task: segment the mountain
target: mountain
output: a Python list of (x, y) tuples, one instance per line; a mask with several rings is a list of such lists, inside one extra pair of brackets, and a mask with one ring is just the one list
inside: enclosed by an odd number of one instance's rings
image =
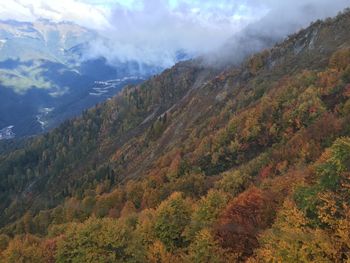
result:
[(0, 21), (0, 128), (12, 127), (13, 133), (20, 137), (39, 133), (49, 130), (68, 118), (78, 115), (84, 110), (116, 94), (124, 85), (138, 83), (161, 70), (157, 65), (141, 65), (134, 61), (116, 63), (112, 65), (108, 64), (105, 58), (85, 59), (89, 54), (89, 43), (102, 38), (97, 33), (69, 22), (54, 23), (47, 20), (41, 20), (31, 23), (12, 21)]
[(326, 262), (345, 262), (350, 259), (349, 228), (350, 116), (350, 10), (346, 11), (334, 18), (316, 22), (273, 47), (247, 58), (241, 65), (222, 68), (211, 66), (199, 59), (182, 62), (140, 84), (126, 87), (117, 96), (86, 111), (79, 117), (69, 120), (50, 132), (27, 140), (11, 151), (11, 146), (0, 158), (0, 249), (4, 262), (35, 262)]

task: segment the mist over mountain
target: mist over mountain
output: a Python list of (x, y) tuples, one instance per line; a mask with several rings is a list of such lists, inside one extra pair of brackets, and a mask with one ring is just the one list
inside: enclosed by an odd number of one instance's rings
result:
[(100, 29), (100, 33), (106, 37), (104, 42), (98, 41), (92, 42), (91, 55), (102, 55), (107, 57), (113, 64), (113, 60), (134, 60), (146, 63), (161, 65), (168, 67), (174, 64), (177, 50), (183, 50), (192, 57), (205, 56), (207, 62), (214, 60), (211, 65), (239, 63), (246, 57), (265, 48), (269, 48), (299, 30), (307, 27), (316, 20), (334, 16), (348, 6), (348, 0), (308, 0), (295, 2), (290, 0), (284, 1), (269, 0), (265, 1), (256, 0), (240, 1), (233, 1), (219, 0), (215, 5), (210, 1), (177, 1), (173, 6), (166, 1), (159, 0), (141, 1), (135, 1), (136, 7), (131, 9), (118, 4), (112, 5), (112, 10), (106, 17), (109, 25)]
[(18, 136), (30, 135), (43, 132), (54, 127), (61, 122), (80, 113), (85, 109), (105, 100), (114, 95), (125, 85), (139, 82), (159, 72), (163, 67), (156, 65), (150, 65), (142, 64), (136, 61), (114, 61), (112, 66), (103, 56), (86, 57), (90, 49), (90, 43), (101, 37), (96, 31), (90, 30), (70, 22), (61, 22), (57, 23), (42, 19), (34, 22), (0, 21), (0, 129), (12, 126), (14, 134)]
[[(0, 11), (1, 17), (14, 17), (20, 21), (35, 21), (42, 19), (59, 22), (64, 21), (69, 21), (98, 33), (100, 37), (95, 37), (89, 41), (89, 51), (84, 53), (85, 59), (92, 59), (98, 57), (105, 57), (109, 64), (117, 64), (121, 62), (134, 61), (140, 64), (155, 65), (163, 68), (172, 66), (177, 60), (177, 53), (181, 51), (192, 57), (205, 55), (209, 53), (213, 54), (208, 60), (212, 59), (226, 63), (236, 60), (240, 61), (246, 56), (264, 48), (270, 47), (301, 28), (306, 27), (313, 21), (336, 15), (340, 11), (347, 7), (348, 0), (308, 0), (295, 2), (290, 0), (284, 1), (269, 0), (265, 1), (255, 0), (234, 1), (220, 0), (214, 2), (210, 0), (198, 1), (179, 0), (175, 1), (147, 0), (124, 1), (120, 0), (110, 1), (88, 1), (66, 0), (62, 3), (39, 0), (32, 4), (30, 0), (10, 0)], [(238, 57), (227, 56), (234, 53)]]
[(312, 22), (334, 16), (344, 9), (348, 7), (349, 3), (345, 0), (338, 0), (332, 1), (324, 0), (286, 1), (278, 1), (270, 0), (266, 1), (252, 0), (246, 2), (248, 6), (256, 6), (261, 8), (264, 12), (250, 23), (243, 27), (238, 31), (232, 34), (228, 40), (218, 49), (204, 56), (205, 62), (215, 67), (235, 64), (239, 64), (247, 57), (256, 52), (269, 48), (298, 31), (309, 26)]

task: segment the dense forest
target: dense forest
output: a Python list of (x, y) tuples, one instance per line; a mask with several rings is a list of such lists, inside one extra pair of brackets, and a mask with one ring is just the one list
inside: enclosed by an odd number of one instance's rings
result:
[(248, 58), (240, 65), (216, 68), (199, 59), (180, 63), (140, 85), (127, 87), (117, 96), (83, 113), (81, 117), (67, 121), (58, 128), (44, 135), (21, 141), (19, 145), (7, 143), (0, 152), (0, 262), (251, 262), (350, 262), (350, 9), (334, 18), (315, 22), (276, 46)]

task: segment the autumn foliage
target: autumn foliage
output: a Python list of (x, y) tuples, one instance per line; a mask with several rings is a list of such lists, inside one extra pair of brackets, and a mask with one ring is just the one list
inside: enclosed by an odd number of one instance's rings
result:
[(240, 66), (229, 66), (222, 71), (208, 67), (195, 60), (180, 63), (140, 85), (127, 87), (116, 97), (83, 113), (81, 117), (68, 121), (49, 133), (27, 141), (12, 151), (7, 150), (0, 153), (0, 262), (124, 262), (128, 263), (147, 262), (214, 263), (241, 262), (350, 262), (350, 40), (349, 36), (350, 14), (348, 10), (334, 19), (315, 23), (267, 51), (251, 56)]

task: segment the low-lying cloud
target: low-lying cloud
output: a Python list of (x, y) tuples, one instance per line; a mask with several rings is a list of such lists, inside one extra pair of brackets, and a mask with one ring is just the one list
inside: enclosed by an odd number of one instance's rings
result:
[(210, 53), (215, 54), (215, 58), (227, 62), (239, 61), (247, 55), (266, 47), (316, 20), (335, 15), (340, 11), (350, 5), (349, 0), (235, 0), (115, 0), (62, 0), (58, 1), (32, 0), (8, 0), (0, 5), (0, 14), (3, 19), (13, 18), (19, 20), (32, 20), (43, 18), (59, 21), (67, 20), (98, 31), (101, 37), (90, 43), (90, 48), (86, 58), (102, 56), (106, 57), (110, 63), (132, 61), (164, 67), (171, 66), (178, 58), (179, 52), (194, 56), (198, 56)]
[(245, 58), (251, 54), (262, 50), (262, 49), (270, 47), (277, 42), (281, 41), (289, 35), (309, 26), (313, 22), (319, 19), (324, 19), (328, 17), (333, 17), (346, 8), (350, 6), (350, 1), (346, 0), (309, 0), (297, 1), (287, 0), (283, 1), (275, 0), (249, 0), (245, 2), (250, 6), (255, 5), (263, 6), (268, 10), (264, 16), (248, 25), (238, 32), (232, 35), (230, 39), (219, 49), (207, 56), (207, 60), (212, 64), (218, 64), (220, 65), (230, 63), (240, 63)]
[(313, 21), (336, 15), (337, 13), (350, 5), (349, 0), (305, 0), (301, 1), (289, 0), (249, 0), (229, 1), (223, 0), (211, 1), (207, 0), (197, 1), (177, 1), (175, 6), (171, 6), (167, 1), (156, 0), (138, 1), (137, 9), (126, 9), (121, 6), (116, 6), (111, 13), (109, 20), (111, 26), (101, 34), (108, 37), (107, 40), (94, 42), (91, 55), (100, 55), (109, 54), (110, 61), (117, 60), (125, 61), (130, 59), (149, 64), (155, 64), (166, 67), (172, 65), (176, 60), (177, 51), (182, 51), (193, 56), (199, 56), (210, 53), (215, 55), (214, 63), (237, 63), (250, 54), (265, 48), (308, 25)]
[(107, 37), (92, 43), (91, 54), (93, 56), (108, 54), (110, 61), (117, 60), (123, 61), (132, 60), (136, 60), (148, 64), (154, 64), (165, 67), (172, 65), (178, 59), (177, 54), (184, 53), (194, 57), (218, 49), (234, 32), (238, 32), (243, 28), (256, 19), (256, 17), (251, 10), (244, 10), (246, 6), (239, 4), (228, 4), (228, 1), (217, 1), (217, 5), (213, 4), (214, 1), (205, 1), (190, 4), (185, 1), (179, 2), (173, 7), (167, 1), (157, 0), (140, 1), (138, 8), (132, 9), (127, 9), (122, 6), (116, 6), (113, 8), (109, 18), (110, 26), (101, 31), (102, 36)]

